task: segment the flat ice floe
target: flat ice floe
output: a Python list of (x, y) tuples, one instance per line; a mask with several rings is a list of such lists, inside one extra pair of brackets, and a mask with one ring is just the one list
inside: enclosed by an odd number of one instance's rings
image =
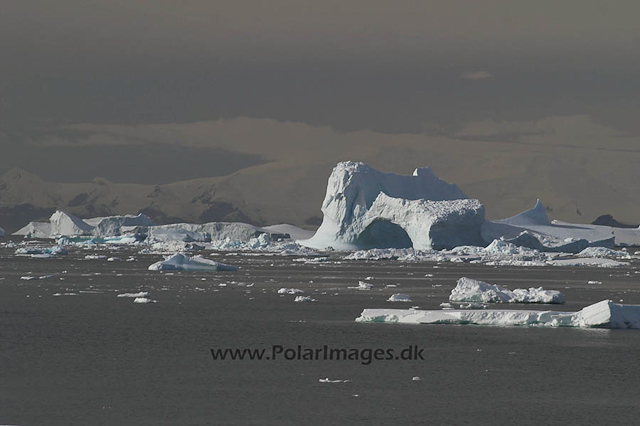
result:
[(492, 285), (482, 281), (472, 279), (463, 277), (458, 280), (456, 287), (450, 292), (449, 301), (454, 302), (498, 303), (526, 303), (561, 304), (565, 302), (564, 296), (560, 291), (552, 290), (545, 290), (541, 287), (535, 288), (510, 290), (496, 285)]
[(402, 293), (398, 293), (391, 295), (387, 300), (387, 301), (392, 302), (411, 302), (410, 296), (406, 294)]
[(148, 267), (149, 270), (160, 271), (172, 270), (175, 271), (236, 271), (238, 268), (234, 266), (224, 264), (199, 256), (190, 257), (180, 253), (176, 253), (162, 261), (156, 262)]
[(532, 310), (498, 310), (494, 309), (478, 310), (413, 310), (391, 309), (364, 309), (356, 321), (361, 322), (405, 323), (410, 324), (467, 324), (501, 326), (531, 326), (554, 327), (604, 328), (617, 329), (640, 329), (640, 305), (624, 305), (614, 303), (610, 300), (604, 300), (574, 312), (544, 311)]

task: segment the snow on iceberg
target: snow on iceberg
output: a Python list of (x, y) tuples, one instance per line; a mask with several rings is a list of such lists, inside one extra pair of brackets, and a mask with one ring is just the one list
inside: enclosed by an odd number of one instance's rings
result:
[(163, 261), (156, 262), (148, 267), (149, 270), (162, 271), (167, 270), (190, 271), (237, 271), (237, 267), (224, 264), (207, 259), (201, 256), (196, 256), (190, 257), (180, 253), (176, 253)]
[(362, 163), (352, 162), (341, 162), (335, 167), (328, 181), (326, 195), (322, 206), (323, 222), (312, 239), (301, 241), (301, 244), (317, 248), (331, 247), (342, 250), (374, 248), (402, 248), (413, 247), (418, 249), (449, 248), (462, 244), (483, 245), (480, 231), (484, 218), (484, 207), (476, 200), (469, 200), (455, 184), (449, 184), (435, 176), (429, 168), (418, 168), (411, 177), (377, 171)]
[(42, 238), (42, 239), (51, 237), (51, 224), (47, 222), (31, 222), (25, 226), (12, 234), (18, 236), (23, 236), (26, 238)]
[(636, 329), (640, 328), (640, 305), (628, 305), (616, 304), (609, 300), (604, 300), (574, 312), (543, 311), (531, 310), (495, 310), (491, 309), (483, 310), (413, 310), (391, 309), (364, 309), (356, 322), (379, 322), (421, 324), (466, 324), (506, 326), (578, 327), (585, 328)]
[(554, 290), (545, 290), (541, 287), (537, 288), (521, 289), (515, 289), (512, 291), (496, 285), (492, 285), (482, 281), (472, 279), (465, 277), (461, 277), (457, 282), (457, 286), (450, 292), (449, 301), (454, 302), (506, 303), (536, 303), (561, 304), (565, 302), (564, 296), (561, 292)]

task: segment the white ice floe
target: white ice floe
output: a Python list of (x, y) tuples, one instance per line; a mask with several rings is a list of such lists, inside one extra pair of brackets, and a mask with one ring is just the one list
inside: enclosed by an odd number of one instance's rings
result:
[(429, 167), (416, 169), (412, 177), (380, 172), (362, 163), (342, 162), (335, 167), (328, 181), (326, 195), (321, 209), (324, 216), (322, 224), (314, 236), (308, 240), (301, 241), (302, 244), (317, 248), (331, 247), (341, 250), (349, 250), (361, 248), (413, 247), (419, 249), (452, 247), (463, 244), (481, 244), (480, 228), (484, 220), (484, 207), (476, 200), (471, 200), (455, 185), (447, 183), (435, 176)]
[(532, 303), (561, 304), (565, 302), (564, 296), (560, 291), (552, 290), (545, 290), (541, 287), (536, 288), (508, 290), (502, 287), (466, 277), (462, 277), (457, 282), (457, 286), (450, 292), (449, 301), (454, 302), (504, 303)]
[(155, 300), (144, 297), (138, 297), (133, 300), (134, 303), (140, 304), (153, 303), (157, 303), (157, 301)]
[(64, 255), (68, 254), (68, 250), (63, 247), (59, 246), (44, 247), (42, 246), (29, 246), (18, 248), (15, 252), (16, 255)]
[(640, 328), (640, 305), (628, 305), (616, 304), (609, 300), (604, 300), (574, 312), (542, 311), (534, 310), (496, 310), (492, 309), (480, 310), (411, 310), (389, 309), (365, 309), (355, 321), (360, 322), (379, 322), (421, 324), (468, 324), (502, 326), (532, 326), (555, 327), (575, 327), (588, 328), (592, 327), (617, 329)]
[(281, 288), (276, 292), (279, 294), (285, 294), (289, 295), (300, 294), (305, 293), (305, 291), (300, 289), (294, 288)]
[(86, 260), (107, 260), (108, 258), (108, 256), (104, 255), (87, 255), (83, 258)]
[(328, 378), (324, 378), (323, 380), (322, 378), (318, 380), (321, 383), (349, 383), (350, 381), (351, 380), (347, 380), (337, 379), (333, 380)]
[(358, 286), (352, 287), (347, 287), (350, 289), (354, 289), (363, 291), (367, 291), (372, 289), (373, 288), (373, 284), (367, 283), (368, 282), (359, 281)]
[(52, 275), (45, 275), (41, 276), (21, 276), (20, 279), (23, 280), (31, 281), (32, 280), (40, 280), (47, 279), (52, 277)]
[(317, 300), (309, 296), (296, 296), (294, 300), (294, 302), (316, 302)]
[(120, 298), (145, 298), (149, 296), (151, 294), (148, 292), (139, 292), (137, 293), (126, 293), (118, 294), (117, 297)]
[(392, 302), (411, 302), (411, 299), (409, 295), (402, 293), (398, 293), (391, 295), (387, 300), (387, 301)]
[(224, 264), (199, 256), (190, 257), (180, 253), (176, 253), (162, 261), (156, 262), (148, 267), (149, 270), (162, 271), (170, 270), (187, 271), (237, 271), (237, 267)]

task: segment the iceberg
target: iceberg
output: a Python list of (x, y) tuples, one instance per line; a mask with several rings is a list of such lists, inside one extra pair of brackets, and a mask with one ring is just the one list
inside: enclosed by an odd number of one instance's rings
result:
[(341, 162), (333, 170), (328, 181), (326, 195), (322, 205), (323, 221), (313, 238), (299, 242), (309, 247), (320, 248), (330, 247), (341, 250), (350, 250), (374, 248), (414, 248), (418, 249), (451, 248), (460, 245), (484, 245), (481, 235), (481, 227), (484, 222), (484, 208), (479, 201), (469, 199), (456, 185), (447, 183), (439, 178), (428, 168), (417, 168), (411, 176), (380, 172), (362, 163), (352, 162)]
[(578, 327), (583, 328), (640, 329), (640, 305), (628, 305), (616, 304), (609, 300), (604, 300), (574, 312), (543, 311), (533, 310), (496, 310), (492, 309), (480, 310), (413, 310), (391, 309), (364, 309), (356, 322), (378, 322), (420, 324), (466, 324), (504, 326)]
[(550, 221), (543, 205), (538, 198), (534, 207), (510, 218), (485, 222), (482, 228), (482, 235), (485, 241), (489, 242), (495, 239), (500, 239), (521, 246), (535, 249), (540, 251), (577, 253), (589, 247), (601, 247), (612, 248), (622, 240), (629, 244), (634, 241), (640, 245), (640, 232), (636, 229), (626, 229), (620, 228), (616, 230), (608, 226), (585, 224), (574, 224), (557, 221)]
[(207, 259), (201, 256), (196, 256), (190, 257), (180, 253), (176, 253), (162, 261), (156, 262), (148, 267), (149, 270), (160, 271), (172, 270), (175, 271), (237, 271), (237, 267), (224, 264)]
[[(101, 218), (100, 217), (92, 231), (93, 235), (99, 237), (113, 237), (121, 235), (129, 227), (150, 226), (154, 225), (149, 217), (141, 213), (137, 215), (112, 216)], [(91, 223), (88, 219), (86, 222)]]
[(74, 215), (61, 211), (57, 211), (50, 217), (49, 221), (51, 225), (51, 236), (69, 236), (82, 235), (91, 233), (93, 227)]
[(457, 282), (457, 286), (450, 292), (449, 301), (454, 302), (504, 303), (532, 303), (555, 304), (561, 304), (565, 302), (564, 296), (561, 292), (554, 290), (545, 290), (541, 287), (536, 288), (508, 290), (502, 287), (466, 277), (462, 277)]
[(5, 235), (5, 230), (2, 228), (0, 228), (0, 237), (4, 237)]
[(38, 238), (43, 239), (51, 237), (51, 224), (47, 222), (31, 222), (25, 226), (12, 234), (18, 236), (23, 236), (26, 238)]

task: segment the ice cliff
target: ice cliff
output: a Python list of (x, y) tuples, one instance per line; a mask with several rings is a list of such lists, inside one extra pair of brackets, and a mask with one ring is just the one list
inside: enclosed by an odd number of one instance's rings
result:
[(342, 162), (335, 167), (329, 178), (326, 195), (321, 209), (324, 216), (321, 226), (312, 238), (301, 243), (311, 247), (322, 248), (330, 246), (336, 249), (387, 248), (413, 247), (417, 249), (450, 248), (460, 245), (484, 245), (480, 233), (481, 227), (484, 222), (484, 207), (476, 200), (469, 200), (455, 184), (449, 184), (435, 176), (429, 168), (417, 168), (411, 177), (380, 172), (362, 163), (352, 162)]

